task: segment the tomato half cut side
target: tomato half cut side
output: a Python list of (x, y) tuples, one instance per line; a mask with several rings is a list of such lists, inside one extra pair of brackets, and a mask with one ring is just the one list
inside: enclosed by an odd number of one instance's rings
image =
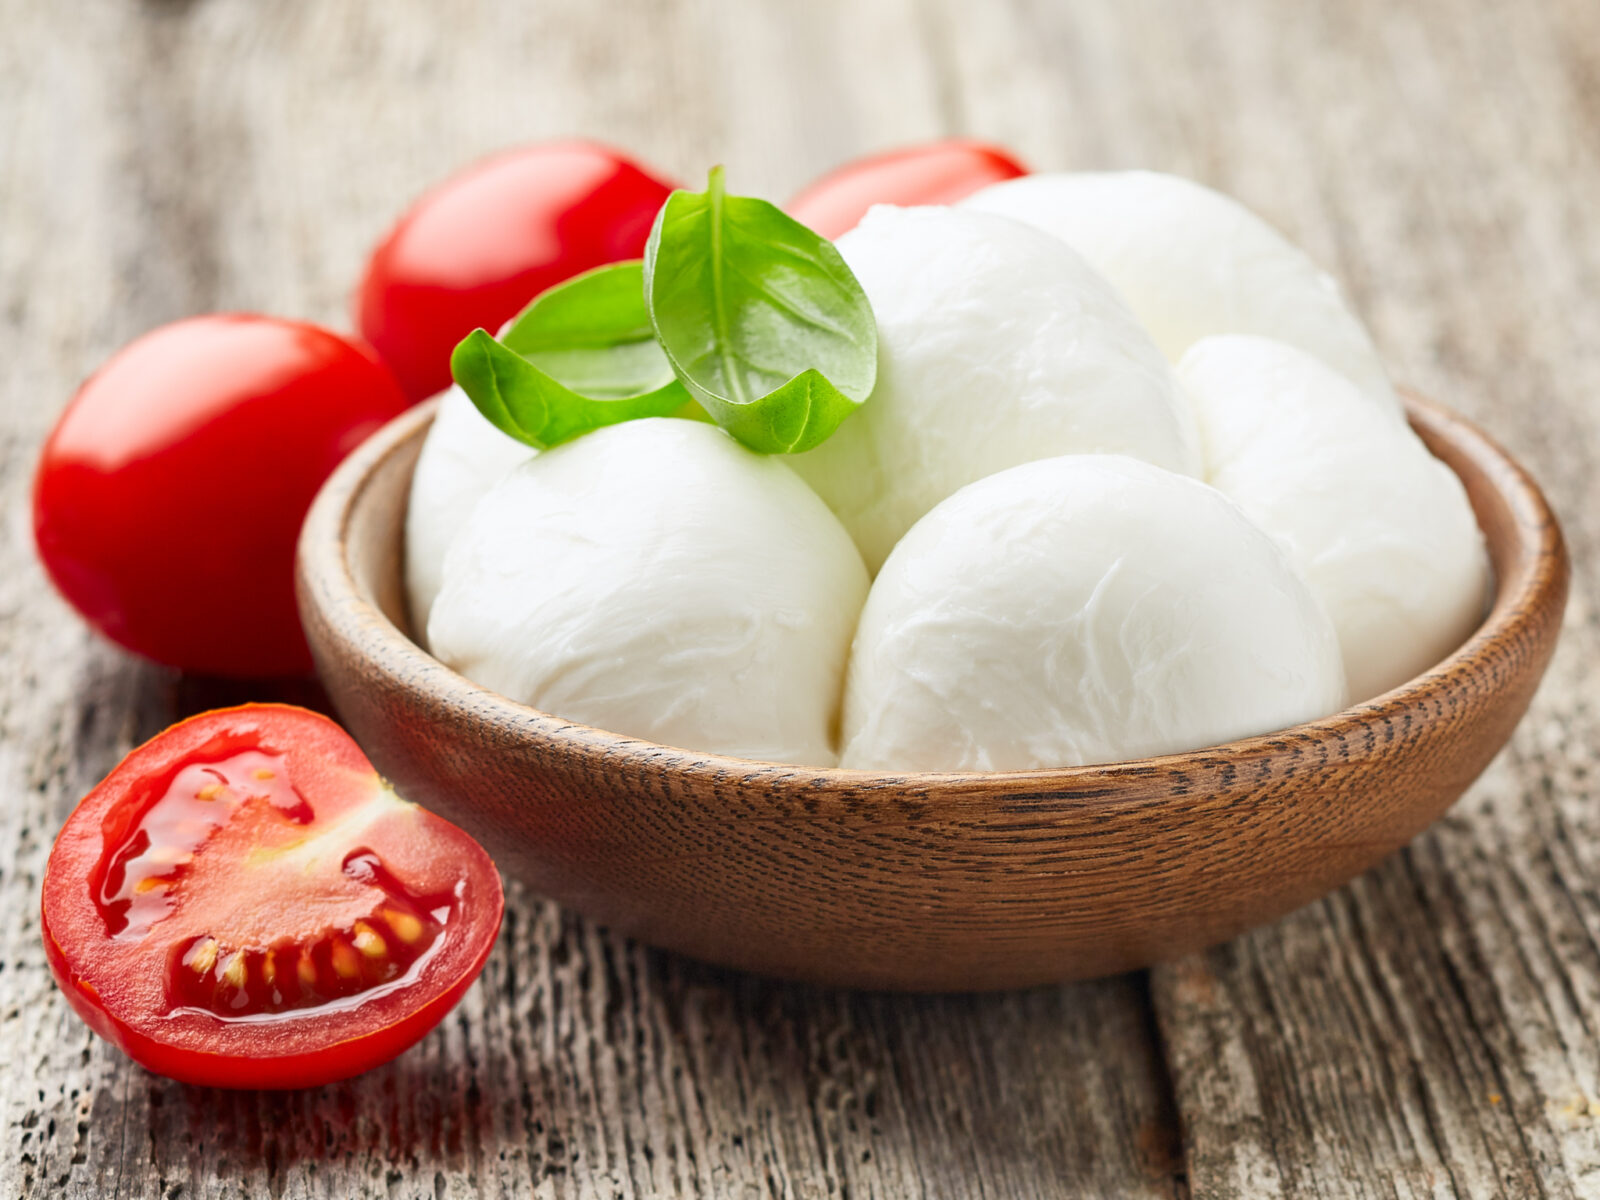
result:
[(988, 185), (1028, 174), (1028, 169), (1011, 154), (997, 146), (965, 139), (943, 139), (852, 160), (818, 178), (784, 206), (791, 215), (825, 237), (836, 238), (854, 227), (873, 204), (884, 203), (906, 206), (951, 204)]
[(174, 726), (129, 754), (68, 818), (49, 857), (43, 889), (43, 930), (48, 963), (69, 1002), (90, 1027), (150, 1070), (187, 1083), (236, 1088), (306, 1087), (348, 1077), (390, 1060), (436, 1026), (479, 974), (495, 941), (504, 909), (500, 879), (488, 855), (462, 830), (394, 794), (343, 729), (323, 715), (285, 705), (256, 704), (206, 713)]

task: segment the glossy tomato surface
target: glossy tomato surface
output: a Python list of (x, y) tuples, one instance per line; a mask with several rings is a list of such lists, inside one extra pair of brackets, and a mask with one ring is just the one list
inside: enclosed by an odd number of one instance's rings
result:
[(412, 401), (424, 399), (449, 385), (449, 354), (463, 337), (479, 326), (495, 332), (539, 293), (570, 276), (606, 263), (641, 256), (655, 215), (674, 186), (612, 150), (586, 141), (532, 145), (492, 157), (459, 173), (423, 197), (398, 222), (370, 257), (357, 297), (357, 321), (362, 334), (390, 364)]
[(370, 352), (314, 325), (259, 316), (233, 315), (195, 318), (159, 328), (125, 347), (82, 386), (42, 448), (33, 494), (34, 531), (41, 559), (61, 593), (101, 632), (140, 655), (190, 671), (245, 677), (306, 673), (312, 666), (294, 603), (293, 566), (297, 533), (316, 490), (348, 452), (407, 405), (392, 376)]
[(785, 208), (791, 215), (822, 235), (834, 239), (854, 227), (873, 204), (886, 203), (904, 206), (952, 204), (983, 187), (1029, 173), (1027, 168), (1005, 151), (995, 146), (968, 140), (954, 139), (931, 142), (854, 160), (826, 174), (795, 196)]
[(180, 723), (132, 752), (71, 814), (48, 859), (43, 891), (44, 942), (51, 969), (75, 1010), (94, 1030), (152, 1071), (189, 1083), (237, 1088), (311, 1086), (359, 1073), (394, 1057), (439, 1022), (478, 975), (494, 943), (504, 906), (499, 878), (487, 854), (463, 831), (394, 794), (339, 725), (318, 714), (285, 705), (249, 705), (207, 713)]

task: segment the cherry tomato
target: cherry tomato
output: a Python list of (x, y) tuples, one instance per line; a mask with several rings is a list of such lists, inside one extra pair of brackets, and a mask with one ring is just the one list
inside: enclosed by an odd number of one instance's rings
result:
[(487, 854), (462, 830), (395, 795), (340, 726), (323, 716), (286, 705), (262, 704), (213, 711), (175, 725), (129, 754), (68, 818), (49, 857), (43, 888), (43, 940), (54, 978), (89, 1027), (150, 1070), (192, 1084), (239, 1088), (312, 1086), (356, 1074), (391, 1059), (434, 1027), (472, 984), (492, 948), (504, 910), (500, 880)]
[(466, 169), (423, 197), (399, 221), (370, 257), (356, 300), (359, 329), (392, 367), (412, 401), (423, 399), (450, 385), (449, 357), (456, 344), (476, 327), (495, 331), (539, 293), (569, 277), (599, 265), (641, 256), (655, 215), (674, 186), (606, 147), (584, 142), (560, 142), (529, 146), (498, 155)]
[(45, 443), (33, 488), (34, 533), (41, 558), (60, 591), (92, 625), (119, 644), (157, 661), (198, 672), (247, 677), (307, 673), (312, 665), (294, 604), (293, 565), (298, 530), (317, 488), (346, 454), (407, 404), (390, 373), (368, 352), (317, 326), (259, 316), (231, 315), (190, 319), (157, 329), (124, 348), (84, 384)]
[(791, 200), (786, 211), (824, 237), (836, 238), (855, 226), (874, 203), (905, 205), (950, 205), (984, 186), (1027, 174), (1027, 168), (1002, 149), (979, 142), (957, 139), (937, 141), (853, 160), (819, 178)]

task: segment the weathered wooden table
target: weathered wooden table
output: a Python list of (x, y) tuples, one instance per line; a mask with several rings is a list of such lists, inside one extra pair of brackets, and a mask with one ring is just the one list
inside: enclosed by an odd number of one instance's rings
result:
[[(1600, 6), (1593, 0), (1354, 2), (1052, 0), (709, 0), (558, 3), (317, 0), (0, 0), (0, 953), (0, 1196), (429, 1196), (1600, 1196), (1600, 822), (1591, 775), (1600, 759), (1600, 626), (1590, 605), (1600, 578)], [(146, 1075), (89, 1035), (52, 988), (38, 937), (38, 884), (52, 835), (74, 801), (129, 747), (181, 714), (253, 693), (145, 667), (94, 640), (51, 594), (31, 555), (26, 496), (38, 442), (79, 379), (119, 344), (158, 322), (207, 309), (256, 309), (341, 322), (363, 253), (418, 189), (482, 152), (521, 140), (578, 133), (606, 138), (687, 179), (722, 160), (737, 188), (782, 197), (829, 164), (869, 149), (958, 131), (1007, 142), (1040, 167), (1148, 165), (1194, 176), (1238, 195), (1304, 244), (1347, 282), (1399, 377), (1484, 422), (1536, 471), (1564, 516), (1577, 564), (1568, 627), (1552, 673), (1512, 746), (1439, 827), (1343, 891), (1264, 931), (1144, 976), (981, 999), (833, 994), (729, 975), (637, 947), (520, 894), (483, 980), (441, 1029), (389, 1068), (317, 1093), (266, 1095), (195, 1091)]]

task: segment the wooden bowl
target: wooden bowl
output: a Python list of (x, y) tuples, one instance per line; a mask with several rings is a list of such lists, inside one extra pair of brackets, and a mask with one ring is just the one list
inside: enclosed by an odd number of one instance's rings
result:
[(1332, 890), (1409, 840), (1446, 810), (1502, 746), (1526, 708), (1556, 643), (1570, 572), (1560, 529), (1535, 483), (1497, 445), (1467, 421), (1421, 399), (1408, 398), (1412, 423), (1432, 450), (1462, 477), (1490, 547), (1498, 590), (1485, 624), (1440, 666), (1374, 701), (1307, 725), (1195, 752), (1101, 766), (988, 774), (886, 774), (768, 764), (675, 749), (573, 724), (476, 687), (408, 639), (400, 563), (409, 478), (432, 413), (420, 407), (394, 421), (347, 460), (322, 489), (301, 535), (298, 583), (303, 620), (326, 688), (352, 733), (400, 792), (467, 828), (488, 847), (503, 870), (540, 892), (642, 940), (719, 964), (829, 984), (916, 990), (1001, 989), (1120, 972), (1191, 952), (1278, 917)]

